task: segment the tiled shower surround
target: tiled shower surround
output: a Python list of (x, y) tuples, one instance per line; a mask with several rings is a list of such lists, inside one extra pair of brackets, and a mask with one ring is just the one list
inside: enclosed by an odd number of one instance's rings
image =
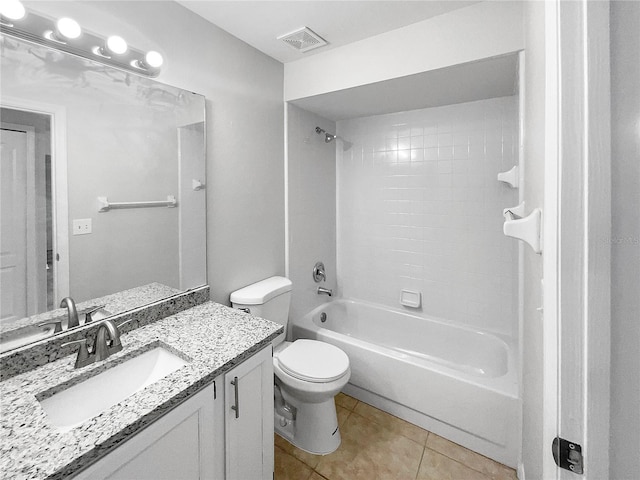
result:
[(517, 338), (518, 241), (504, 236), (502, 210), (518, 204), (518, 191), (496, 180), (498, 172), (508, 170), (518, 163), (518, 98), (514, 96), (392, 114), (338, 121), (337, 172), (338, 275), (342, 295), (398, 308), (401, 289), (422, 292), (422, 308), (414, 310), (419, 316), (440, 318)]

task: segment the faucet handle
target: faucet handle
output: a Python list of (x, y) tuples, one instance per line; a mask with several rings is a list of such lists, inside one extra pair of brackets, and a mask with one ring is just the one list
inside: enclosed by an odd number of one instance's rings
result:
[(325, 268), (323, 262), (318, 262), (313, 266), (312, 276), (314, 280), (314, 282), (319, 283), (322, 281), (326, 281), (326, 277)]
[(104, 308), (107, 305), (99, 305), (101, 306), (96, 306), (84, 312), (85, 316), (84, 324), (91, 323), (89, 322), (93, 321), (92, 315), (99, 310)]
[[(117, 331), (117, 339), (115, 343), (117, 344), (121, 344), (120, 337), (121, 333), (120, 328), (129, 323), (138, 320), (134, 318), (130, 318), (130, 319), (124, 321), (116, 325), (114, 321), (114, 325)], [(111, 346), (116, 346), (115, 344)]]
[(63, 347), (74, 344), (79, 344), (79, 348), (78, 353), (75, 364), (75, 368), (80, 368), (93, 363), (93, 358), (90, 358), (88, 349), (87, 344), (87, 338), (82, 338), (74, 341), (66, 342), (60, 346)]
[(44, 327), (50, 325), (54, 325), (54, 334), (62, 331), (62, 321), (60, 320), (51, 320), (38, 324), (38, 327)]
[(126, 320), (121, 323), (117, 324), (118, 329), (119, 328), (137, 319), (133, 318), (129, 318), (131, 319)]

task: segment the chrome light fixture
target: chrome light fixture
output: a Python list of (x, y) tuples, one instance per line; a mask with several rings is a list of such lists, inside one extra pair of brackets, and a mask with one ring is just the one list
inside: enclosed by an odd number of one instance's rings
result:
[(0, 16), (4, 25), (5, 21), (7, 24), (11, 25), (12, 21), (20, 20), (25, 17), (26, 13), (26, 9), (19, 0), (4, 0), (0, 7)]
[(85, 30), (73, 19), (66, 17), (56, 20), (26, 9), (19, 0), (2, 0), (0, 7), (0, 33), (60, 50), (111, 66), (149, 77), (155, 77), (159, 74), (163, 61), (162, 55), (156, 51), (143, 52), (129, 46), (123, 38), (117, 35), (113, 35), (106, 38)]
[(103, 46), (94, 46), (91, 51), (96, 55), (108, 59), (112, 58), (112, 54), (118, 55), (122, 55), (126, 53), (128, 49), (128, 46), (125, 40), (121, 36), (113, 35), (108, 38)]
[[(67, 40), (73, 40), (78, 38), (82, 35), (82, 30), (80, 26), (76, 21), (72, 19), (67, 17), (63, 17), (56, 22), (56, 31), (49, 34), (52, 38), (59, 42), (63, 43)], [(44, 34), (46, 36), (48, 32)]]

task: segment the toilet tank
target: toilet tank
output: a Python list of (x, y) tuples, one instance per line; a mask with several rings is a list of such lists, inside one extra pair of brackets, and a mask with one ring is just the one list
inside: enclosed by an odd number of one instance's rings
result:
[(247, 286), (231, 293), (230, 300), (233, 308), (237, 308), (248, 309), (251, 314), (280, 324), (284, 326), (286, 331), (289, 311), (292, 283), (290, 280), (284, 277), (275, 276)]

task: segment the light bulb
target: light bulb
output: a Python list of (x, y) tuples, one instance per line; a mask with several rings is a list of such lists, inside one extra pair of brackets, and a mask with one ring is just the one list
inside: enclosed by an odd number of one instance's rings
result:
[(0, 15), (7, 18), (11, 20), (19, 20), (23, 18), (26, 14), (25, 8), (19, 0), (3, 0), (3, 1), (0, 7)]
[(115, 36), (109, 36), (107, 40), (106, 45), (109, 51), (116, 54), (123, 54), (127, 51), (128, 47), (127, 43), (122, 37), (114, 35)]
[(75, 20), (65, 17), (58, 20), (56, 24), (57, 29), (58, 33), (64, 37), (69, 39), (73, 39), (77, 38), (81, 35), (82, 31), (80, 26)]
[(153, 68), (159, 68), (163, 63), (163, 58), (161, 54), (155, 51), (150, 51), (146, 53), (145, 58), (145, 64)]

